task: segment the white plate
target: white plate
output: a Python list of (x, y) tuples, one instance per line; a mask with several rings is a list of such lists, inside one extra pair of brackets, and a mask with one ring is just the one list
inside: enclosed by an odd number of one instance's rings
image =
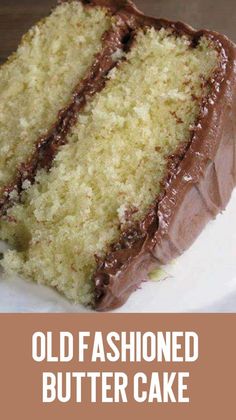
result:
[[(225, 213), (218, 216), (216, 220), (210, 223), (191, 248), (170, 266), (164, 267), (166, 280), (156, 281), (151, 281), (142, 285), (142, 289), (135, 292), (124, 306), (114, 312), (236, 312), (236, 190)], [(29, 283), (19, 278), (8, 279), (1, 273), (0, 280), (0, 312), (90, 312), (80, 305), (74, 305), (70, 303), (56, 292), (48, 288)]]

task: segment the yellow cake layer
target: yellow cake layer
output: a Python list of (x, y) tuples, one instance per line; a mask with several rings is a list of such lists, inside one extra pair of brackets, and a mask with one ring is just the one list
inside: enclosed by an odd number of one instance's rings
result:
[[(117, 240), (121, 230), (134, 220), (141, 219), (160, 190), (161, 181), (166, 173), (166, 157), (173, 153), (182, 142), (190, 140), (191, 130), (198, 116), (201, 98), (207, 94), (209, 87), (203, 82), (209, 79), (218, 63), (218, 56), (212, 44), (203, 37), (196, 49), (191, 47), (191, 40), (184, 36), (178, 38), (168, 30), (147, 29), (139, 31), (136, 41), (124, 62), (117, 68), (112, 70), (105, 88), (89, 102), (68, 139), (68, 144), (61, 149), (49, 174), (44, 171), (37, 175), (37, 183), (24, 193), (24, 204), (15, 206), (9, 213), (12, 221), (2, 226), (2, 238), (8, 240), (17, 250), (7, 252), (3, 263), (6, 269), (20, 274), (27, 278), (55, 287), (69, 298), (86, 304), (93, 302), (93, 286), (91, 279), (96, 266), (95, 255), (104, 256), (111, 243)], [(128, 221), (127, 217), (128, 213), (134, 213)]]
[(0, 146), (1, 150), (0, 159), (0, 193), (3, 186), (10, 182), (16, 171), (16, 167), (21, 163), (31, 154), (34, 144), (39, 136), (44, 135), (55, 121), (59, 110), (66, 106), (76, 85), (84, 76), (88, 68), (92, 63), (94, 56), (101, 48), (101, 38), (104, 31), (108, 29), (111, 24), (111, 18), (106, 15), (106, 10), (101, 8), (84, 8), (81, 3), (75, 1), (59, 5), (50, 16), (32, 28), (24, 37), (16, 53), (0, 69)]

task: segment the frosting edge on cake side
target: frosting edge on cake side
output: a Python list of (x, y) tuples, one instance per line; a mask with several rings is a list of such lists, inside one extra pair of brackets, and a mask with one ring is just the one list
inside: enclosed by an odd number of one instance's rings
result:
[(211, 91), (207, 98), (201, 103), (201, 110), (191, 140), (187, 146), (185, 152), (176, 157), (178, 163), (165, 180), (163, 190), (145, 218), (138, 226), (122, 235), (118, 244), (114, 245), (113, 249), (99, 265), (93, 279), (95, 287), (95, 309), (99, 311), (110, 310), (120, 306), (127, 300), (131, 293), (139, 288), (142, 282), (148, 279), (148, 274), (151, 270), (169, 262), (184, 252), (194, 241), (202, 231), (207, 223), (226, 207), (236, 183), (236, 123), (234, 119), (236, 112), (236, 49), (233, 43), (224, 36), (217, 33), (205, 30), (197, 31), (182, 23), (176, 23), (142, 16), (135, 9), (134, 13), (144, 25), (153, 25), (158, 28), (163, 27), (170, 27), (180, 34), (189, 34), (195, 43), (203, 35), (207, 36), (215, 42), (221, 57), (219, 68), (210, 83)]

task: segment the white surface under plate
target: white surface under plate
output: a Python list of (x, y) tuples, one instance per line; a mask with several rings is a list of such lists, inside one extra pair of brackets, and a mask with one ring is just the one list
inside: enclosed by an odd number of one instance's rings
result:
[[(164, 268), (164, 273), (165, 280), (153, 280), (143, 284), (141, 289), (134, 293), (123, 307), (114, 312), (236, 312), (236, 190), (225, 213), (218, 216), (216, 220), (210, 223), (191, 248), (171, 265)], [(18, 278), (9, 279), (2, 273), (0, 279), (0, 312), (90, 312), (80, 305), (75, 305), (70, 303), (56, 292), (48, 288), (27, 282)]]

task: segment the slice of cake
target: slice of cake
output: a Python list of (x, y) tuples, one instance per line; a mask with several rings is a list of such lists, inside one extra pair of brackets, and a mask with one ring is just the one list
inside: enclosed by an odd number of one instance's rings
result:
[[(1, 238), (9, 242), (13, 249), (5, 253), (3, 265), (8, 272), (15, 272), (26, 278), (54, 287), (73, 301), (92, 306), (99, 310), (106, 310), (121, 305), (148, 275), (152, 269), (170, 261), (190, 246), (209, 220), (226, 206), (236, 182), (236, 137), (235, 133), (236, 81), (235, 46), (225, 37), (209, 31), (195, 31), (183, 24), (145, 17), (128, 2), (99, 0), (84, 6), (71, 2), (59, 6), (51, 16), (56, 16), (61, 7), (77, 7), (87, 18), (101, 12), (104, 22), (93, 40), (85, 41), (94, 45), (90, 58), (92, 67), (88, 70), (89, 60), (84, 67), (82, 99), (78, 108), (67, 107), (63, 113), (63, 122), (71, 118), (68, 127), (60, 132), (60, 142), (47, 131), (50, 124), (41, 125), (45, 129), (46, 147), (30, 156), (36, 140), (26, 140), (33, 135), (31, 129), (26, 133), (25, 154), (20, 151), (13, 153), (15, 168), (19, 158), (26, 172), (18, 171), (18, 178), (7, 184), (12, 176), (5, 165), (5, 188), (1, 203)], [(97, 53), (98, 70), (93, 78), (93, 56)], [(24, 108), (18, 110), (16, 120), (24, 118)], [(62, 93), (63, 99), (72, 92), (62, 83), (66, 93)], [(18, 147), (20, 140), (17, 129), (14, 144)], [(7, 147), (6, 135), (2, 139), (2, 147)], [(31, 76), (26, 76), (27, 83), (31, 83)], [(51, 118), (55, 118), (52, 111), (48, 108)], [(102, 34), (109, 30), (100, 42)], [(45, 69), (42, 73), (47, 78)]]

